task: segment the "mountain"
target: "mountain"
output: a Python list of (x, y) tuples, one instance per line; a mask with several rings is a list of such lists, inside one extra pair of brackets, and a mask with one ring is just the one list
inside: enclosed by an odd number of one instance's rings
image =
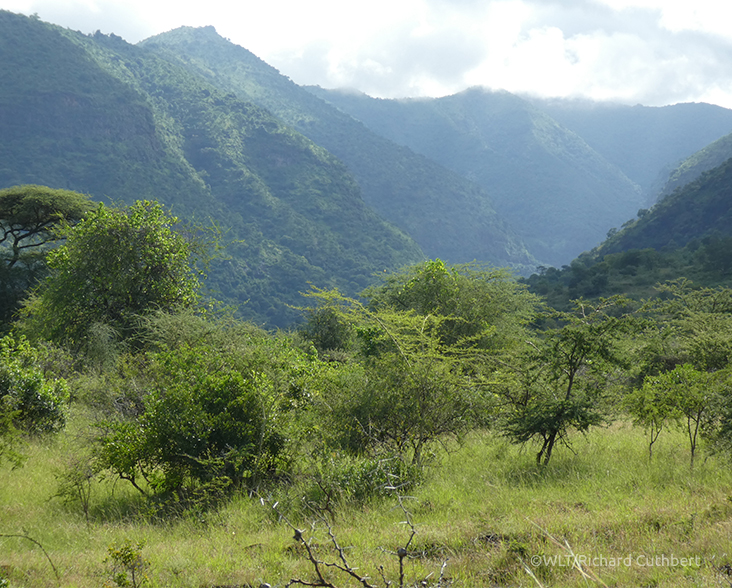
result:
[(489, 193), (473, 182), (431, 160), (370, 131), (362, 124), (300, 87), (242, 47), (235, 45), (218, 35), (213, 27), (183, 27), (143, 41), (140, 46), (205, 78), (212, 84), (245, 100), (254, 102), (332, 153), (346, 164), (358, 182), (366, 202), (385, 218), (413, 237), (428, 257), (438, 257), (451, 262), (483, 261), (502, 266), (533, 269), (537, 263), (517, 234), (495, 210)]
[(336, 286), (353, 295), (371, 283), (373, 274), (423, 260), (424, 254), (411, 238), (378, 216), (364, 202), (355, 179), (337, 158), (258, 106), (212, 86), (208, 81), (144, 48), (131, 45), (115, 35), (85, 35), (6, 11), (0, 11), (0, 155), (0, 187), (31, 183), (71, 189), (92, 195), (96, 199), (128, 203), (141, 198), (154, 198), (171, 208), (177, 216), (206, 224), (213, 221), (223, 230), (227, 253), (213, 264), (209, 280), (219, 297), (240, 307), (241, 315), (273, 326), (289, 324), (297, 314), (289, 305), (302, 303), (298, 292), (309, 289), (309, 283), (324, 287)]
[(686, 103), (660, 107), (634, 106), (578, 100), (558, 99), (531, 99), (532, 103), (567, 128), (578, 134), (595, 150), (620, 169), (643, 190), (649, 204), (655, 201), (669, 171), (689, 156), (732, 131), (732, 110), (704, 103)]
[(503, 91), (495, 92), (480, 88), (473, 88), (452, 96), (434, 99), (379, 100), (358, 93), (310, 88), (312, 92), (358, 119), (374, 131), (438, 162), (479, 184), (492, 195), (497, 209), (514, 226), (536, 257), (550, 264), (560, 265), (601, 242), (608, 230), (634, 215), (643, 202), (639, 188), (618, 169), (590, 147), (581, 137), (566, 128), (523, 98)]
[(732, 133), (715, 141), (692, 155), (679, 164), (668, 176), (658, 198), (663, 199), (674, 191), (696, 180), (703, 173), (721, 165), (732, 156)]
[(597, 250), (601, 254), (605, 254), (637, 249), (651, 248), (658, 250), (665, 248), (673, 249), (683, 247), (694, 240), (701, 240), (707, 237), (732, 237), (732, 159), (727, 159), (723, 164), (701, 174), (696, 180), (676, 190), (655, 204), (652, 208), (637, 219), (626, 224), (623, 230), (612, 236)]
[(551, 306), (558, 308), (569, 308), (571, 299), (606, 297), (616, 294), (622, 294), (638, 300), (647, 299), (659, 295), (658, 285), (669, 281), (683, 279), (698, 286), (713, 287), (732, 287), (732, 159), (728, 159), (721, 165), (703, 173), (695, 180), (663, 198), (649, 210), (641, 211), (639, 218), (627, 222), (621, 230), (611, 234), (605, 242), (591, 251), (583, 254), (561, 269), (543, 268), (526, 280), (532, 292), (543, 295)]

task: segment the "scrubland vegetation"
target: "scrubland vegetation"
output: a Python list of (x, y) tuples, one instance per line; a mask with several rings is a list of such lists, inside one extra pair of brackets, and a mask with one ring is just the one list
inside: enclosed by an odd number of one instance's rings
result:
[[(536, 586), (521, 562), (525, 563), (543, 586), (728, 586), (730, 565), (731, 474), (727, 462), (714, 457), (703, 460), (690, 471), (685, 436), (676, 430), (661, 440), (650, 464), (642, 432), (626, 422), (594, 431), (574, 443), (574, 452), (559, 452), (548, 469), (536, 466), (533, 455), (490, 434), (477, 432), (430, 464), (419, 486), (402, 491), (417, 532), (405, 564), (406, 585), (435, 584), (445, 560), (444, 585), (465, 586)], [(58, 580), (40, 548), (25, 539), (2, 537), (2, 565), (10, 586), (111, 586), (108, 548), (142, 543), (139, 553), (146, 562), (147, 586), (182, 586), (284, 585), (292, 578), (314, 581), (312, 566), (294, 540), (292, 530), (255, 496), (236, 495), (215, 509), (190, 511), (173, 517), (155, 516), (146, 500), (130, 487), (111, 480), (93, 485), (87, 522), (80, 502), (52, 498), (58, 491), (58, 476), (67, 470), (79, 435), (84, 436), (90, 417), (74, 408), (67, 429), (52, 441), (35, 441), (25, 449), (28, 460), (22, 469), (4, 470), (1, 491), (3, 533), (24, 533), (40, 541), (59, 572)], [(393, 553), (408, 540), (410, 531), (393, 495), (337, 505), (334, 515), (325, 513), (351, 564), (380, 587), (379, 566), (383, 566), (388, 579), (398, 586), (398, 557)], [(317, 515), (301, 508), (289, 517), (321, 551), (322, 559), (337, 560), (322, 522), (310, 529)], [(296, 486), (263, 495), (271, 500), (282, 499), (283, 508), (300, 507), (304, 489)], [(695, 559), (690, 565), (647, 565), (662, 556)], [(588, 581), (572, 563), (570, 553), (576, 554), (584, 570), (600, 580)], [(334, 585), (349, 585), (343, 578), (333, 575)]]
[(0, 433), (0, 573), (6, 586), (419, 586), (725, 586), (730, 578), (732, 398), (730, 377), (732, 290), (694, 287), (683, 280), (657, 286), (657, 297), (644, 301), (616, 297), (574, 301), (567, 310), (553, 310), (505, 271), (473, 264), (450, 266), (437, 259), (382, 276), (357, 299), (315, 287), (303, 297), (302, 323), (287, 331), (269, 332), (238, 318), (200, 295), (205, 269), (201, 239), (151, 201), (124, 208), (96, 207), (81, 220), (50, 214), (61, 242), (38, 241), (32, 259), (37, 285), (22, 299), (0, 347), (0, 392), (3, 409)]

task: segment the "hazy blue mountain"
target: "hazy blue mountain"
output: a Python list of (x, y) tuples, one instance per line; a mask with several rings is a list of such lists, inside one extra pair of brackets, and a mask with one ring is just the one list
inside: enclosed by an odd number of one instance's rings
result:
[(537, 258), (554, 265), (564, 264), (583, 251), (592, 248), (602, 241), (608, 230), (634, 215), (643, 203), (639, 188), (618, 169), (590, 147), (583, 139), (522, 98), (509, 93), (473, 88), (452, 96), (436, 99), (379, 100), (360, 93), (309, 88), (312, 92), (350, 114), (376, 132), (438, 162), (483, 186), (493, 197), (497, 209), (517, 230)]
[(683, 247), (692, 241), (712, 237), (732, 237), (732, 159), (728, 159), (718, 167), (702, 173), (698, 178), (661, 199), (647, 212), (632, 222), (628, 222), (624, 228), (605, 242), (599, 249), (599, 253), (604, 254), (630, 250), (650, 248), (658, 250), (665, 248), (675, 249)]
[(439, 257), (452, 262), (477, 260), (519, 268), (533, 268), (536, 264), (523, 242), (496, 212), (488, 192), (473, 182), (431, 160), (370, 131), (362, 124), (300, 87), (242, 47), (235, 45), (218, 35), (212, 27), (195, 28), (184, 27), (142, 41), (142, 46), (205, 77), (209, 82), (244, 99), (255, 102), (341, 159), (353, 173), (362, 189), (364, 200), (383, 216), (413, 237), (429, 257)]
[(100, 199), (128, 202), (143, 198), (157, 198), (181, 217), (203, 223), (216, 222), (226, 231), (227, 254), (213, 264), (210, 281), (220, 298), (238, 305), (245, 316), (274, 325), (288, 324), (297, 313), (287, 306), (301, 303), (299, 292), (309, 289), (309, 283), (325, 287), (336, 286), (353, 295), (372, 282), (374, 274), (423, 259), (425, 255), (411, 238), (376, 215), (363, 201), (355, 179), (338, 159), (258, 106), (216, 88), (203, 78), (141, 47), (134, 46), (113, 35), (87, 36), (13, 13), (0, 11), (0, 179), (0, 187), (29, 183), (74, 189)]
[(649, 210), (640, 211), (639, 218), (627, 222), (598, 247), (583, 254), (561, 269), (543, 268), (526, 280), (531, 290), (546, 297), (547, 302), (555, 308), (570, 308), (572, 299), (606, 297), (617, 294), (622, 294), (640, 301), (659, 295), (658, 285), (675, 280), (684, 279), (697, 286), (712, 287), (732, 287), (732, 159), (728, 159), (722, 165), (702, 173), (697, 179), (665, 196)]
[(533, 103), (567, 128), (577, 133), (595, 150), (620, 169), (643, 189), (649, 203), (654, 202), (668, 175), (681, 161), (732, 131), (732, 110), (704, 103), (687, 103), (660, 107), (634, 106), (578, 100), (546, 99), (532, 99)]
[(719, 166), (732, 157), (732, 133), (715, 141), (687, 158), (668, 175), (665, 183), (659, 194), (659, 199), (665, 198), (675, 190), (687, 185), (697, 179), (703, 173)]

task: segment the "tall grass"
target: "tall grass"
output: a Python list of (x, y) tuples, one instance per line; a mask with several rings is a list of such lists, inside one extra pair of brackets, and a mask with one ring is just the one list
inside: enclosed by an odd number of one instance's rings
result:
[[(682, 433), (668, 432), (660, 438), (650, 464), (644, 435), (628, 425), (620, 424), (575, 439), (572, 449), (559, 448), (548, 467), (536, 467), (532, 449), (512, 446), (488, 433), (473, 433), (460, 448), (440, 456), (428, 467), (423, 485), (410, 491), (404, 502), (418, 530), (405, 563), (407, 579), (434, 581), (446, 560), (445, 576), (456, 586), (475, 587), (528, 586), (730, 586), (732, 563), (732, 469), (720, 458), (707, 456), (690, 469), (688, 444)], [(255, 497), (240, 496), (213, 512), (199, 512), (164, 521), (150, 514), (143, 500), (122, 482), (97, 482), (92, 496), (89, 523), (78, 504), (65, 505), (55, 494), (58, 486), (54, 475), (78, 449), (77, 441), (89, 419), (81, 413), (73, 414), (68, 430), (52, 441), (30, 443), (24, 468), (0, 470), (0, 535), (25, 534), (41, 543), (58, 569), (63, 587), (101, 586), (109, 580), (104, 562), (110, 545), (144, 542), (141, 555), (149, 562), (150, 585), (183, 587), (260, 585), (263, 581), (280, 587), (293, 577), (312, 579), (312, 566), (291, 536), (293, 531)], [(392, 554), (410, 536), (404, 513), (389, 497), (357, 505), (340, 505), (331, 524), (351, 563), (379, 584), (378, 566), (383, 565), (386, 576), (396, 583), (399, 559)], [(37, 545), (22, 538), (0, 537), (0, 572), (8, 576), (10, 587), (58, 586), (53, 570)], [(310, 527), (310, 517), (303, 516), (293, 522), (317, 544), (324, 559), (335, 556), (323, 526)], [(595, 574), (600, 581), (588, 579), (573, 563)]]

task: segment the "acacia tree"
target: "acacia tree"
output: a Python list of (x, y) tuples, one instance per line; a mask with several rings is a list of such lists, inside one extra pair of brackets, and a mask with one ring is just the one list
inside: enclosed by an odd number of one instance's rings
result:
[(571, 430), (583, 432), (604, 421), (602, 402), (609, 381), (616, 366), (627, 366), (627, 361), (617, 345), (621, 334), (627, 333), (631, 326), (628, 315), (620, 314), (627, 302), (623, 297), (613, 297), (593, 304), (580, 300), (575, 302), (575, 312), (554, 312), (547, 316), (558, 325), (547, 330), (536, 339), (528, 342), (521, 353), (503, 359), (503, 368), (496, 378), (495, 391), (503, 399), (503, 409), (500, 424), (503, 434), (515, 443), (524, 443), (539, 438), (541, 446), (536, 458), (537, 464), (548, 465), (557, 441), (566, 441)]
[(726, 391), (729, 375), (723, 371), (711, 373), (698, 370), (688, 363), (656, 376), (647, 376), (641, 389), (629, 395), (628, 404), (637, 424), (642, 424), (651, 430), (651, 447), (667, 420), (682, 421), (690, 446), (690, 465), (693, 467), (701, 429), (709, 430), (718, 418), (712, 416), (712, 408), (719, 403), (717, 396)]
[(431, 315), (445, 318), (440, 326), (439, 337), (443, 343), (498, 351), (523, 338), (525, 327), (535, 316), (540, 303), (537, 296), (528, 292), (527, 288), (518, 282), (509, 271), (473, 263), (454, 265), (448, 265), (439, 259), (425, 262), (384, 277), (381, 283), (366, 290), (363, 295), (369, 300), (369, 308), (373, 310), (388, 309), (399, 311), (413, 311), (422, 316)]
[(476, 264), (450, 266), (437, 259), (385, 276), (382, 282), (361, 294), (369, 301), (366, 305), (344, 297), (337, 292), (314, 291), (312, 295), (320, 301), (320, 307), (309, 310), (310, 320), (304, 332), (320, 349), (324, 340), (349, 347), (356, 365), (345, 366), (342, 371), (348, 371), (348, 390), (337, 387), (328, 400), (329, 414), (334, 417), (332, 430), (339, 435), (343, 445), (356, 451), (382, 449), (418, 465), (422, 463), (431, 446), (445, 439), (457, 437), (486, 419), (486, 376), (493, 368), (488, 358), (513, 346), (526, 335), (526, 325), (535, 315), (540, 301), (516, 281), (509, 272)]
[(322, 399), (325, 417), (329, 422), (327, 434), (343, 447), (357, 453), (365, 451), (384, 452), (416, 466), (422, 466), (430, 447), (441, 441), (459, 436), (474, 426), (481, 402), (482, 378), (471, 368), (474, 351), (442, 342), (441, 336), (446, 318), (438, 315), (420, 315), (412, 311), (396, 311), (389, 309), (370, 310), (357, 301), (343, 296), (336, 291), (320, 291), (313, 294), (333, 313), (338, 313), (343, 323), (353, 325), (357, 340), (357, 363), (336, 368), (332, 375), (334, 383), (346, 372), (347, 386), (327, 385)]
[(23, 185), (0, 190), (0, 322), (9, 322), (20, 306), (20, 302), (29, 289), (45, 270), (44, 257), (48, 245), (59, 238), (58, 228), (64, 224), (74, 224), (93, 208), (88, 196), (76, 192), (33, 185)]
[(156, 310), (168, 311), (193, 306), (198, 299), (199, 275), (192, 266), (192, 249), (190, 243), (174, 229), (178, 219), (166, 214), (157, 202), (140, 201), (128, 208), (110, 208), (101, 204), (80, 223), (63, 231), (66, 243), (48, 254), (49, 275), (43, 280), (24, 308), (24, 326), (30, 333), (77, 348), (84, 347), (91, 328), (100, 324), (110, 326), (122, 339), (133, 335), (140, 315)]
[(8, 268), (17, 264), (24, 250), (40, 247), (56, 239), (58, 235), (57, 230), (62, 223), (72, 224), (82, 219), (93, 207), (88, 196), (73, 191), (51, 188), (35, 185), (23, 185), (0, 190), (0, 244), (9, 244), (9, 252), (4, 261)]
[(648, 435), (649, 443), (649, 460), (652, 459), (653, 447), (662, 432), (670, 422), (676, 421), (680, 416), (673, 389), (665, 383), (666, 378), (659, 376), (646, 376), (641, 387), (634, 390), (624, 398), (624, 405), (633, 418), (634, 425), (644, 428)]

